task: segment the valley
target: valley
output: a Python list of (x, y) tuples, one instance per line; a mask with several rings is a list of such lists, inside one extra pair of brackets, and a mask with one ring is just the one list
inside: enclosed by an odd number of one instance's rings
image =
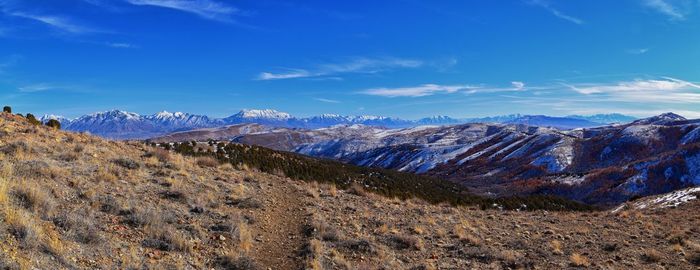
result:
[(700, 127), (698, 120), (688, 120), (676, 114), (669, 113), (624, 124), (569, 130), (524, 125), (479, 123), (442, 126), (424, 126), (396, 129), (359, 125), (341, 125), (313, 130), (263, 127), (258, 125), (239, 125), (210, 130), (187, 131), (151, 139), (157, 142), (165, 142), (215, 139), (265, 147), (317, 157), (331, 159), (361, 166), (389, 169), (429, 176), (457, 183), (479, 194), (501, 196), (528, 195), (554, 195), (601, 206), (613, 206), (635, 197), (653, 195), (700, 184), (696, 161), (699, 155)]

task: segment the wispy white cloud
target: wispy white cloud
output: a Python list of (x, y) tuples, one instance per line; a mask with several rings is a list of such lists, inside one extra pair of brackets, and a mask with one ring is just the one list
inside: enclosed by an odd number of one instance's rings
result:
[(139, 47), (135, 45), (130, 43), (111, 42), (109, 42), (105, 44), (107, 45), (107, 46), (115, 48), (128, 49), (134, 49)]
[(357, 58), (353, 58), (348, 61), (337, 63), (328, 63), (317, 65), (313, 70), (305, 69), (285, 69), (279, 72), (262, 72), (257, 77), (258, 80), (277, 80), (286, 79), (305, 78), (332, 77), (336, 75), (351, 73), (360, 73), (371, 74), (399, 68), (417, 68), (425, 64), (421, 61), (408, 59), (394, 58), (389, 57), (381, 58), (370, 58), (361, 57)]
[(147, 6), (153, 6), (172, 9), (194, 14), (206, 19), (224, 22), (233, 22), (233, 15), (240, 11), (236, 8), (229, 5), (211, 0), (124, 0), (132, 5)]
[(647, 7), (651, 8), (662, 14), (667, 16), (672, 20), (683, 20), (687, 17), (682, 11), (665, 0), (645, 0), (644, 3)]
[(316, 75), (306, 70), (300, 69), (287, 69), (287, 71), (279, 73), (263, 72), (258, 76), (258, 80), (273, 80), (288, 79), (301, 78), (312, 77)]
[(632, 81), (628, 81), (611, 84), (587, 85), (579, 86), (573, 85), (569, 85), (570, 88), (582, 94), (590, 95), (591, 94), (610, 93), (629, 92), (658, 92), (656, 91), (669, 92), (683, 90), (700, 89), (700, 85), (690, 82), (668, 77), (664, 77), (660, 79), (643, 80), (639, 79)]
[(52, 27), (59, 30), (70, 33), (75, 34), (80, 34), (92, 32), (96, 32), (96, 30), (79, 24), (74, 22), (68, 18), (56, 16), (35, 14), (23, 12), (10, 12), (9, 15), (39, 22)]
[(40, 84), (35, 84), (23, 86), (18, 88), (19, 91), (25, 93), (43, 92), (46, 91), (61, 89), (62, 87), (47, 83), (38, 83)]
[(73, 92), (80, 93), (85, 93), (93, 91), (89, 86), (73, 84), (55, 83), (49, 83), (44, 82), (38, 83), (26, 84), (22, 86), (17, 87), (18, 92), (26, 94), (43, 92), (52, 91)]
[(336, 104), (341, 103), (340, 101), (331, 99), (323, 98), (315, 98), (313, 99), (321, 102), (329, 103), (333, 103)]
[(413, 87), (389, 88), (374, 88), (361, 91), (361, 93), (374, 96), (393, 97), (419, 97), (428, 96), (441, 93), (455, 93), (459, 91), (467, 91), (475, 89), (477, 87), (466, 85), (447, 85), (427, 84)]
[(518, 81), (515, 81), (511, 82), (512, 87), (513, 85), (514, 90), (524, 90), (525, 88), (525, 83), (523, 82)]
[(651, 50), (648, 48), (640, 48), (636, 49), (629, 49), (625, 51), (629, 54), (638, 55), (645, 54)]
[(580, 25), (585, 23), (583, 20), (573, 16), (568, 15), (553, 7), (550, 4), (547, 0), (532, 0), (530, 3), (537, 6), (541, 7), (548, 11), (553, 15), (559, 18), (570, 22), (576, 24)]
[[(426, 84), (410, 87), (388, 88), (373, 88), (361, 91), (359, 93), (368, 95), (388, 97), (418, 97), (429, 96), (439, 94), (461, 93), (466, 94), (486, 93), (509, 92), (515, 92), (527, 90), (524, 82), (517, 81), (513, 81), (509, 87), (496, 87), (484, 85), (450, 85)], [(540, 89), (540, 87), (535, 88)]]

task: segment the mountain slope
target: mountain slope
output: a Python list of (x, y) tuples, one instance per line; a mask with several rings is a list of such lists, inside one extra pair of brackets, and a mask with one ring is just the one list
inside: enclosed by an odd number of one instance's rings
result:
[(232, 141), (290, 151), (312, 156), (334, 159), (362, 166), (384, 168), (429, 175), (458, 182), (482, 194), (510, 195), (535, 194), (554, 194), (599, 205), (613, 205), (632, 197), (651, 195), (700, 184), (700, 165), (696, 162), (700, 140), (700, 122), (670, 115), (663, 115), (626, 124), (567, 131), (557, 129), (503, 124), (469, 124), (449, 126), (429, 126), (401, 129), (388, 129), (357, 125), (333, 127), (315, 130), (279, 130), (275, 132), (253, 133), (226, 138)]

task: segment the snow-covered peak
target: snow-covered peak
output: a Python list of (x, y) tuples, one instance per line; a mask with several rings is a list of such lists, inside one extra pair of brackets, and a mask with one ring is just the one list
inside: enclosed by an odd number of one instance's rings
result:
[(115, 109), (110, 111), (100, 112), (89, 115), (84, 116), (79, 119), (94, 118), (104, 119), (107, 118), (113, 118), (131, 120), (138, 120), (140, 117), (140, 115), (135, 113), (118, 110)]
[(150, 118), (162, 120), (175, 119), (181, 119), (186, 117), (190, 114), (179, 112), (172, 113), (164, 110), (164, 111), (159, 112), (149, 117)]
[(63, 120), (67, 120), (69, 119), (63, 116), (56, 115), (50, 114), (46, 114), (42, 116), (41, 115), (40, 120), (59, 120), (59, 121)]
[(389, 119), (388, 117), (369, 115), (360, 115), (362, 116), (357, 116), (353, 117), (353, 120), (356, 121), (369, 121), (382, 120)]
[(686, 118), (680, 115), (671, 112), (667, 112), (669, 113), (666, 113), (651, 117), (634, 121), (632, 124), (643, 125), (648, 125), (653, 124), (658, 125), (662, 125), (677, 121), (682, 121), (687, 120)]
[(236, 115), (242, 118), (262, 119), (266, 119), (285, 120), (292, 118), (290, 114), (271, 109), (245, 109), (240, 112)]

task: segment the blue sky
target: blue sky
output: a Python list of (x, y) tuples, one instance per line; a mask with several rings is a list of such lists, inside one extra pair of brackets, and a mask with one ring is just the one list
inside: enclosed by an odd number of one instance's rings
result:
[(395, 0), (389, 1), (165, 0), (0, 0), (0, 103), (13, 105), (15, 111), (58, 114), (70, 117), (117, 108), (148, 115), (164, 109), (227, 117), (243, 108), (272, 108), (303, 116), (325, 113), (386, 115), (412, 119), (433, 115), (465, 117), (518, 113), (559, 115), (619, 112), (641, 117), (668, 111), (700, 118), (700, 0), (601, 0), (579, 1), (553, 0), (465, 0), (443, 1)]

